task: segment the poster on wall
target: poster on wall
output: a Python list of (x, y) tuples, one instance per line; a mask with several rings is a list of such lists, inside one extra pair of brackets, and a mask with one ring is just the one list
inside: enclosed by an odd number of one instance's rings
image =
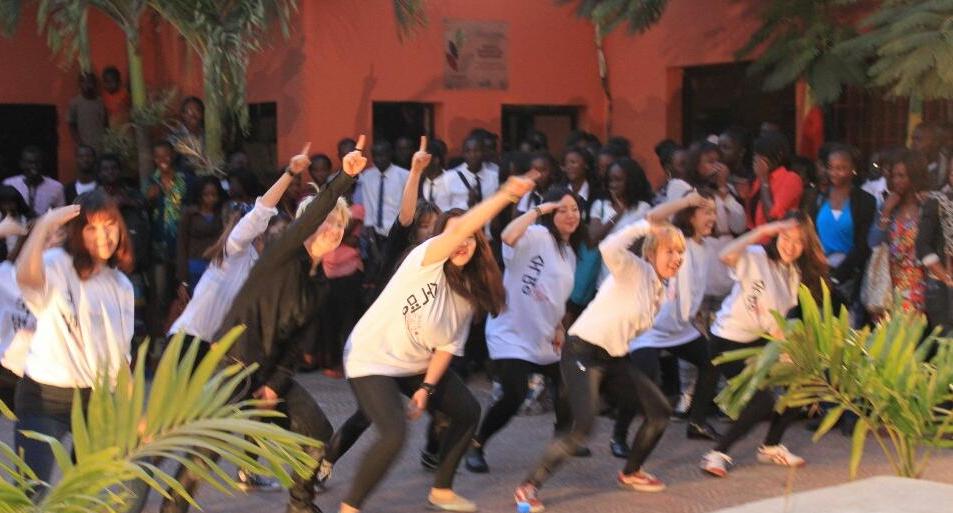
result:
[(491, 89), (506, 90), (508, 85), (506, 46), (507, 42), (507, 26), (506, 22), (450, 20), (445, 20), (445, 88), (450, 89)]

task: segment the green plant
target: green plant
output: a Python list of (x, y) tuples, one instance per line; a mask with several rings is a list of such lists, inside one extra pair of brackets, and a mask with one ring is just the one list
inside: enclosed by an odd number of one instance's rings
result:
[[(217, 343), (196, 366), (197, 341), (183, 351), (184, 335), (175, 336), (158, 365), (151, 387), (147, 387), (145, 377), (146, 343), (139, 348), (136, 368), (121, 371), (112, 387), (106, 378), (91, 393), (87, 407), (83, 409), (77, 393), (72, 410), (72, 433), (75, 463), (59, 440), (28, 431), (27, 436), (50, 443), (63, 478), (54, 484), (40, 482), (22, 459), (7, 445), (0, 443), (0, 513), (80, 513), (121, 511), (131, 497), (128, 483), (137, 479), (167, 497), (166, 486), (196, 506), (195, 502), (175, 479), (155, 464), (160, 459), (170, 459), (186, 466), (215, 488), (227, 494), (239, 486), (211, 455), (255, 472), (275, 477), (288, 487), (292, 473), (307, 477), (317, 463), (304, 449), (321, 443), (259, 419), (281, 416), (273, 410), (260, 408), (260, 402), (252, 400), (234, 403), (230, 400), (254, 369), (236, 364), (220, 368), (219, 364), (242, 330), (236, 327)], [(13, 413), (0, 404), (0, 411), (11, 418)], [(201, 463), (194, 463), (190, 456), (196, 457)]]
[(803, 319), (786, 320), (775, 312), (779, 325), (783, 327), (783, 338), (772, 339), (763, 349), (755, 348), (729, 352), (716, 359), (715, 363), (751, 359), (743, 372), (730, 382), (716, 400), (733, 418), (737, 416), (757, 389), (780, 387), (784, 390), (777, 404), (778, 410), (826, 403), (831, 406), (814, 435), (815, 441), (823, 437), (847, 411), (856, 416), (849, 470), (852, 478), (856, 475), (868, 435), (876, 440), (896, 474), (905, 477), (919, 477), (938, 448), (953, 447), (953, 413), (947, 408), (953, 399), (953, 340), (929, 336), (922, 341), (927, 322), (921, 314), (901, 313), (899, 306), (894, 309), (895, 314), (874, 327), (851, 329), (846, 308), (835, 315), (828, 290), (824, 286), (822, 306), (818, 305), (807, 288), (802, 285), (799, 294)]

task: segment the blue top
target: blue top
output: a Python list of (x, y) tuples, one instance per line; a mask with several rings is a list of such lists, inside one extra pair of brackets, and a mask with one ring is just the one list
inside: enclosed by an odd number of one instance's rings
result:
[(819, 238), (826, 255), (838, 253), (848, 254), (853, 249), (854, 241), (854, 225), (851, 213), (849, 198), (843, 205), (839, 216), (835, 218), (834, 213), (831, 208), (829, 200), (825, 200), (817, 214), (816, 223)]

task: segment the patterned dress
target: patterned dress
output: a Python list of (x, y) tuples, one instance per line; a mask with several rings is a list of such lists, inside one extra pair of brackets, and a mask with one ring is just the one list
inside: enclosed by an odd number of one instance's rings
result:
[(924, 295), (925, 291), (924, 270), (916, 256), (915, 244), (918, 232), (919, 216), (903, 219), (898, 216), (892, 220), (889, 228), (888, 237), (889, 263), (891, 279), (894, 290), (899, 293), (905, 310), (924, 311)]

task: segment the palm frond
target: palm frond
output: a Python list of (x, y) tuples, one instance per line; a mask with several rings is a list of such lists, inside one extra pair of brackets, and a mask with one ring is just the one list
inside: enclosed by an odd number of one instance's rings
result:
[(12, 37), (19, 22), (23, 5), (22, 0), (6, 0), (0, 3), (0, 34), (6, 37)]
[(413, 35), (415, 31), (428, 25), (423, 0), (393, 0), (393, 7), (397, 23), (398, 35), (401, 40)]
[[(629, 33), (643, 33), (660, 20), (668, 4), (668, 0), (579, 0), (575, 11), (578, 16), (589, 20), (600, 28), (605, 36), (619, 26), (625, 24)], [(572, 3), (578, 0), (555, 0), (557, 4), (565, 4)]]

